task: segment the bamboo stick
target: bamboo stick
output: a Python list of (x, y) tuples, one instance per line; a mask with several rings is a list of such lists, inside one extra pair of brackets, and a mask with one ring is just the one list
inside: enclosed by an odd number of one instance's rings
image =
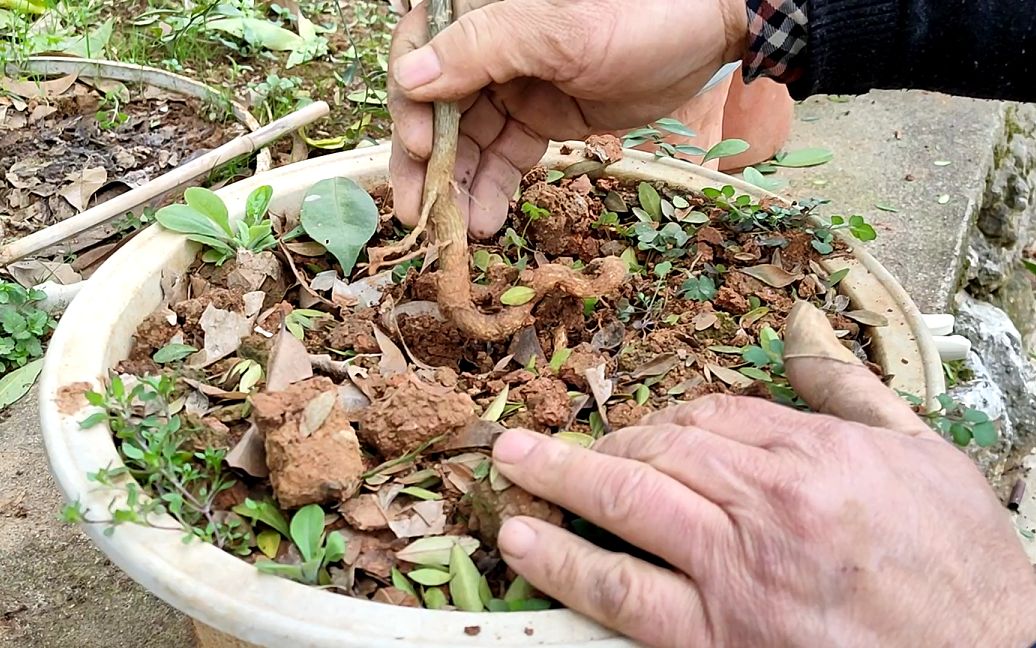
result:
[(250, 133), (241, 136), (139, 187), (56, 224), (12, 242), (0, 249), (0, 266), (16, 261), (54, 244), (64, 241), (90, 228), (122, 216), (136, 207), (169, 190), (192, 180), (239, 156), (249, 154), (270, 143), (329, 114), (329, 105), (322, 101), (317, 101)]

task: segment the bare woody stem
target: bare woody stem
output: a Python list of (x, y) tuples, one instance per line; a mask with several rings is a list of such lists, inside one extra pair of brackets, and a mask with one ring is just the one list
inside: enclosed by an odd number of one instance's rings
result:
[[(459, 130), (460, 112), (455, 103), (435, 102), (434, 107), (433, 147), (427, 166), (423, 200), (425, 209), (429, 209), (431, 222), (436, 239), (440, 244), (438, 282), (438, 303), (442, 314), (466, 336), (482, 340), (498, 340), (507, 338), (533, 321), (532, 310), (539, 300), (554, 290), (560, 290), (576, 298), (583, 298), (607, 295), (620, 287), (627, 273), (625, 263), (616, 257), (595, 260), (587, 269), (587, 274), (582, 274), (564, 265), (551, 264), (523, 272), (519, 281), (534, 290), (535, 297), (525, 305), (508, 308), (493, 314), (481, 313), (473, 303), (469, 269), (467, 228), (457, 203), (454, 175)], [(454, 20), (452, 0), (429, 0), (429, 32), (432, 39)]]

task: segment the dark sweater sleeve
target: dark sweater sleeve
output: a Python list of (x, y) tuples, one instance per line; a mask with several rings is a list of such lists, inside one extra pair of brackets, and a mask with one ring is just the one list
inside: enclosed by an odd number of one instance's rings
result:
[[(770, 76), (787, 83), (793, 96), (799, 99), (816, 94), (860, 94), (872, 89), (924, 89), (966, 96), (1027, 101), (1036, 101), (1036, 2), (1029, 0), (748, 0), (749, 23), (760, 23), (758, 11), (753, 14), (752, 5), (770, 5), (769, 11), (785, 14), (798, 11), (805, 15), (804, 37), (782, 39), (789, 46), (797, 46), (797, 52), (780, 67), (758, 65), (752, 70), (749, 61), (759, 61), (757, 36), (750, 36), (745, 76)], [(769, 42), (783, 41), (772, 34), (772, 17)], [(771, 62), (781, 56), (769, 55)]]

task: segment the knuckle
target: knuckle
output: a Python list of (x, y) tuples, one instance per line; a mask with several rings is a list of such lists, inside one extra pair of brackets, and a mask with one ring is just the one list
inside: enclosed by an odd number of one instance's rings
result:
[(596, 511), (603, 526), (616, 525), (622, 523), (628, 524), (631, 517), (643, 510), (645, 500), (652, 498), (647, 478), (651, 469), (645, 464), (634, 464), (622, 463), (616, 467), (601, 471), (600, 484), (596, 490)]
[(708, 428), (707, 422), (713, 419), (723, 419), (728, 418), (744, 407), (745, 398), (726, 394), (710, 394), (699, 398), (686, 406), (685, 414), (687, 422)]
[(638, 585), (637, 568), (630, 557), (620, 554), (613, 558), (608, 556), (608, 564), (599, 565), (590, 578), (591, 582), (589, 590), (590, 602), (605, 618), (616, 620), (614, 625), (622, 627), (626, 621), (638, 616), (642, 607), (640, 602), (644, 600), (644, 594)]

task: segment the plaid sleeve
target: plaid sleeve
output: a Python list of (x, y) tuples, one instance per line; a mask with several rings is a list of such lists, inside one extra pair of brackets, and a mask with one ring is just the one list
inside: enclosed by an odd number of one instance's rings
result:
[(743, 62), (743, 75), (746, 82), (762, 76), (769, 77), (783, 83), (793, 82), (803, 75), (805, 63), (805, 52), (808, 33), (807, 0), (746, 0), (749, 28), (748, 49)]

